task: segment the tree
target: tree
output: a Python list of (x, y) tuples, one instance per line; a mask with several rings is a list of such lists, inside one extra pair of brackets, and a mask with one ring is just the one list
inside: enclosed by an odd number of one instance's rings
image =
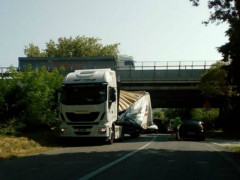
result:
[(15, 131), (28, 130), (35, 130), (40, 127), (50, 127), (59, 125), (59, 121), (56, 117), (54, 92), (61, 87), (61, 85), (63, 78), (60, 71), (56, 70), (56, 69), (51, 72), (48, 72), (45, 67), (37, 70), (33, 70), (32, 71), (30, 67), (24, 71), (26, 72), (19, 72), (13, 68), (9, 68), (10, 80), (2, 80), (0, 87), (1, 92), (0, 95), (0, 113), (1, 117), (0, 122), (0, 132), (6, 132), (11, 133)]
[(212, 65), (210, 69), (209, 69), (202, 75), (200, 80), (199, 87), (203, 95), (207, 98), (212, 98), (222, 96), (227, 96), (225, 97), (232, 96), (232, 87), (227, 80), (227, 71), (223, 68), (225, 67), (225, 63), (221, 62), (217, 62), (216, 64)]
[[(229, 41), (225, 44), (216, 49), (222, 54), (223, 58), (222, 60), (228, 64), (229, 64), (227, 70), (228, 83), (232, 85), (232, 89), (234, 97), (230, 102), (228, 98), (225, 98), (226, 102), (225, 101), (225, 106), (220, 112), (220, 118), (224, 123), (224, 128), (230, 130), (237, 130), (237, 126), (238, 128), (240, 124), (239, 120), (233, 117), (235, 113), (235, 116), (239, 114), (240, 100), (239, 102), (240, 92), (240, 70), (239, 72), (240, 64), (240, 0), (208, 0), (208, 7), (212, 11), (208, 20), (208, 21), (204, 22), (206, 25), (210, 23), (215, 23), (219, 24), (222, 23), (226, 23), (230, 26), (226, 32), (226, 35)], [(196, 6), (199, 4), (200, 0), (189, 0)]]
[(161, 116), (161, 111), (154, 111), (153, 114), (153, 119), (155, 119), (159, 118), (160, 120)]
[(192, 109), (191, 113), (192, 115), (192, 119), (200, 120), (200, 121), (204, 122), (204, 127), (209, 130), (214, 128), (218, 128), (218, 124), (217, 124), (218, 122), (217, 121), (219, 117), (219, 109), (215, 108), (194, 108), (196, 109)]
[[(240, 70), (239, 72), (240, 64), (240, 1), (238, 0), (208, 0), (208, 6), (211, 11), (212, 9), (212, 11), (209, 18), (206, 22), (204, 22), (206, 25), (210, 23), (215, 23), (219, 24), (222, 23), (226, 23), (229, 25), (229, 29), (226, 31), (226, 35), (230, 41), (225, 44), (217, 48), (219, 52), (223, 55), (223, 61), (229, 63), (228, 74), (228, 81), (233, 85), (234, 89), (232, 89), (236, 92), (235, 94), (239, 95), (240, 91)], [(194, 6), (198, 6), (200, 1), (201, 0), (190, 0), (193, 4)]]
[[(220, 117), (219, 118), (218, 125), (224, 126), (225, 128), (229, 124), (231, 124), (232, 114), (233, 113), (232, 108), (233, 110), (232, 105), (231, 98), (233, 94), (233, 88), (227, 78), (228, 78), (228, 73), (226, 69), (226, 63), (220, 61), (215, 64), (202, 75), (199, 85), (199, 89), (200, 89), (203, 95), (210, 103), (210, 104), (214, 104), (218, 106), (220, 109), (219, 113)], [(212, 116), (204, 116), (203, 121), (210, 127), (214, 122), (214, 117), (211, 121), (210, 117)]]
[(28, 56), (29, 57), (45, 57), (46, 55), (46, 53), (40, 51), (40, 48), (32, 43), (27, 47), (25, 47), (24, 52), (24, 54)]
[(25, 46), (24, 52), (27, 57), (76, 57), (97, 56), (117, 56), (118, 52), (118, 48), (119, 44), (118, 43), (104, 46), (99, 41), (102, 39), (97, 38), (81, 36), (77, 36), (75, 39), (71, 37), (67, 38), (63, 37), (59, 38), (57, 43), (52, 40), (46, 43), (46, 49), (45, 49), (41, 51), (40, 48), (32, 43), (27, 46)]

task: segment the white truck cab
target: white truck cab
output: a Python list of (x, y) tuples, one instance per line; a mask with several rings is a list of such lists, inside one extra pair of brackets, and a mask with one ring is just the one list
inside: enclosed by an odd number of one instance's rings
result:
[(69, 137), (92, 138), (104, 139), (109, 142), (112, 143), (114, 139), (121, 138), (122, 134), (122, 127), (114, 124), (117, 119), (117, 111), (118, 107), (117, 96), (117, 83), (115, 71), (108, 69), (89, 69), (87, 70), (75, 70), (74, 72), (70, 73), (64, 78), (61, 90), (60, 107), (59, 112), (60, 110), (59, 117), (62, 122), (60, 126), (61, 133), (61, 137)]

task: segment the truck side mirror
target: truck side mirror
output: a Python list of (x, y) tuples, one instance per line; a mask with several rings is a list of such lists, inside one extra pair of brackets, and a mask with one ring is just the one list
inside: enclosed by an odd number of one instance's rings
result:
[(109, 110), (110, 108), (112, 104), (112, 103), (116, 101), (116, 90), (112, 87), (110, 87), (109, 90), (109, 100), (108, 104)]

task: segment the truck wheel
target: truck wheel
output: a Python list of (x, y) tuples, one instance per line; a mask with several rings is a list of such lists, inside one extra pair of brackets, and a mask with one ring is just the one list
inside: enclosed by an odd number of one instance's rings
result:
[(111, 132), (110, 133), (111, 138), (110, 136), (110, 139), (106, 142), (110, 145), (111, 144), (113, 144), (115, 137), (115, 130), (113, 125)]
[(109, 144), (113, 144), (114, 140), (114, 132), (112, 132), (111, 135), (111, 137), (109, 141)]
[(125, 137), (124, 136), (124, 128), (122, 126), (121, 136), (119, 140), (119, 141), (123, 141)]

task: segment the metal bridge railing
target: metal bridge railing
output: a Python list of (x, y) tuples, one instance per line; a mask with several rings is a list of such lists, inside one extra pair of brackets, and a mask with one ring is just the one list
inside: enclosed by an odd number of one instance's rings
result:
[[(8, 74), (10, 74), (8, 72), (10, 68), (10, 67), (0, 67), (0, 77), (2, 78), (6, 76)], [(18, 67), (11, 67), (12, 68), (13, 68), (17, 70), (18, 70)]]
[(162, 70), (185, 69), (208, 69), (217, 61), (135, 61), (135, 68), (131, 68), (133, 69), (138, 70)]

